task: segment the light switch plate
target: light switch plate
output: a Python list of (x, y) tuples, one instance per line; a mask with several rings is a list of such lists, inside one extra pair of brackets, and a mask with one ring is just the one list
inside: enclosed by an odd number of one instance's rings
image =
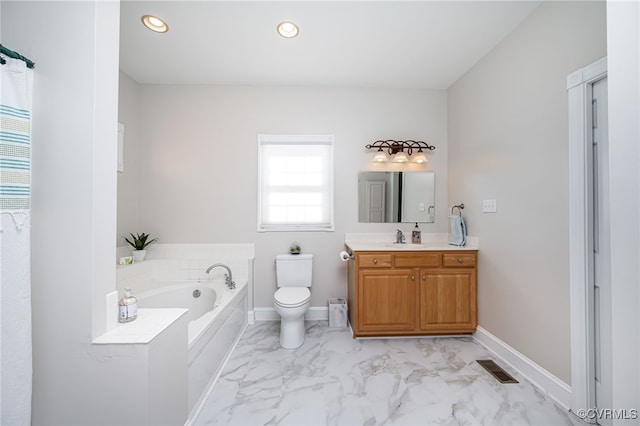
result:
[(486, 213), (496, 213), (497, 211), (497, 205), (496, 200), (484, 200), (483, 203), (483, 212)]

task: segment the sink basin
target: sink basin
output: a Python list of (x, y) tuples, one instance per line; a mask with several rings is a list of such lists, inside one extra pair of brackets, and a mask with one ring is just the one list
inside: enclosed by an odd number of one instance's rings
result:
[(384, 246), (394, 249), (401, 250), (419, 250), (423, 249), (427, 247), (428, 246), (424, 244), (402, 243), (388, 243)]
[(438, 242), (425, 242), (420, 244), (406, 243), (384, 243), (380, 246), (392, 250), (405, 250), (409, 251), (430, 250), (445, 250), (451, 248), (446, 243)]

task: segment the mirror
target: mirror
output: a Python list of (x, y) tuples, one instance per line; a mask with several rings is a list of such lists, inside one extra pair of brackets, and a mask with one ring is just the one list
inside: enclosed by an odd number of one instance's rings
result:
[(435, 219), (435, 172), (399, 172), (361, 171), (358, 177), (358, 206), (359, 222), (366, 223), (389, 223), (412, 222), (433, 223)]

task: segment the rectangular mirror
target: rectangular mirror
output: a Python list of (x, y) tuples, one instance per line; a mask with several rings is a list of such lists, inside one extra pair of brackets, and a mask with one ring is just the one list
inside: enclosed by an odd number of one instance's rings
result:
[(395, 172), (361, 171), (358, 176), (358, 206), (359, 222), (366, 223), (393, 223), (410, 222), (433, 223), (435, 219), (435, 172)]

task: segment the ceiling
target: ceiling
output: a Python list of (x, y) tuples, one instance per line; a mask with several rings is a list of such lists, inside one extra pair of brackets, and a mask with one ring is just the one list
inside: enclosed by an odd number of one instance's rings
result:
[[(122, 0), (121, 8), (120, 69), (139, 83), (165, 84), (283, 85), (368, 87), (388, 88), (446, 89), (494, 47), (539, 5), (540, 1), (279, 1), (138, 1)], [(163, 34), (151, 32), (140, 23), (143, 14), (153, 14), (167, 21), (170, 31)], [(285, 39), (276, 34), (276, 25), (283, 20), (294, 20), (300, 27), (300, 34), (294, 39)]]

